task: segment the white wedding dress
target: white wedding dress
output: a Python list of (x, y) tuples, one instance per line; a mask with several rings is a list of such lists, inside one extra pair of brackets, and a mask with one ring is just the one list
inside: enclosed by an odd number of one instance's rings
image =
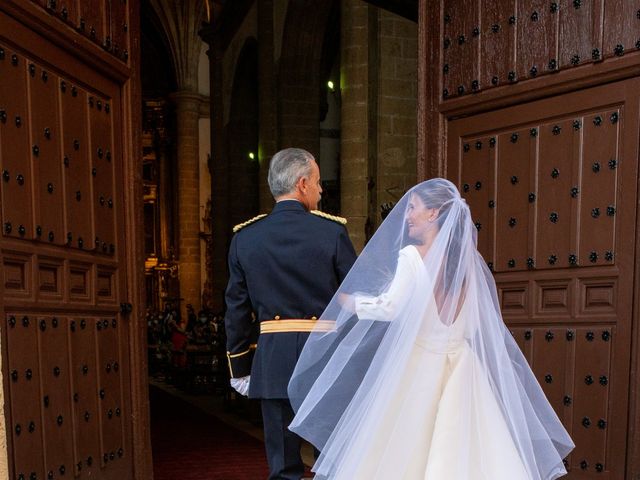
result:
[(563, 461), (575, 446), (545, 395), (530, 366), (503, 321), (494, 277), (477, 249), (477, 231), (468, 206), (450, 180), (432, 178), (413, 187), (402, 197), (370, 240), (321, 316), (322, 326), (333, 325), (332, 329), (319, 328), (310, 334), (302, 350), (287, 390), (296, 415), (288, 428), (314, 445), (321, 453), (313, 467), (317, 480), (555, 480), (567, 473)]
[[(348, 446), (342, 461), (331, 478), (337, 480), (373, 479), (388, 480), (521, 480), (529, 479), (483, 367), (467, 344), (465, 337), (465, 310), (464, 305), (451, 327), (441, 324), (435, 302), (430, 302), (414, 345), (398, 381), (390, 382), (396, 391), (385, 394), (385, 405), (374, 405), (371, 411), (380, 413), (363, 419)], [(423, 261), (415, 247), (409, 246), (402, 249), (396, 275), (388, 291), (379, 297), (361, 297), (356, 299), (356, 310), (359, 318), (384, 321), (390, 319), (391, 299), (398, 300), (403, 292), (408, 292), (417, 272), (424, 269)]]

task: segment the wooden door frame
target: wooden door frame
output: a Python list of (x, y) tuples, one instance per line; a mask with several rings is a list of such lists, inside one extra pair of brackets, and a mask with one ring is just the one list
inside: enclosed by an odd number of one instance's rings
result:
[[(640, 76), (640, 52), (635, 52), (619, 57), (615, 57), (521, 82), (442, 101), (443, 82), (441, 66), (443, 62), (442, 35), (444, 24), (442, 12), (442, 2), (420, 0), (418, 22), (417, 174), (417, 181), (445, 175), (446, 165), (447, 121), (456, 118), (605, 84), (615, 81)], [(632, 339), (631, 346), (629, 388), (629, 410), (626, 452), (626, 478), (635, 478), (640, 472), (640, 313), (640, 265), (638, 254), (640, 250), (640, 234), (634, 240), (633, 292), (631, 330)], [(640, 215), (636, 215), (636, 231), (640, 231)], [(640, 186), (640, 176), (635, 185)]]
[[(130, 41), (128, 66), (121, 62), (87, 38), (75, 32), (40, 6), (30, 1), (19, 0), (15, 2), (8, 1), (0, 3), (0, 10), (15, 19), (50, 43), (71, 52), (82, 62), (105, 76), (120, 86), (122, 119), (120, 130), (117, 134), (122, 137), (123, 157), (122, 179), (115, 179), (123, 182), (124, 210), (125, 223), (122, 227), (126, 245), (122, 258), (122, 266), (126, 268), (126, 295), (119, 301), (131, 303), (134, 307), (128, 318), (129, 334), (128, 354), (130, 362), (131, 418), (133, 479), (146, 480), (153, 478), (151, 450), (148, 390), (147, 347), (145, 318), (144, 283), (143, 203), (141, 127), (142, 123), (140, 65), (140, 9), (139, 0), (129, 0), (129, 23)], [(6, 352), (3, 352), (3, 361), (6, 361)]]

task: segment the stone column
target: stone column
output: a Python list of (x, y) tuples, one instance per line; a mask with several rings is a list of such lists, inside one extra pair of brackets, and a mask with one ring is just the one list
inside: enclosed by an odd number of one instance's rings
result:
[(350, 236), (357, 251), (362, 249), (366, 240), (366, 231), (368, 224), (370, 187), (375, 178), (370, 171), (370, 158), (374, 152), (369, 151), (376, 144), (370, 140), (370, 109), (372, 105), (370, 101), (370, 82), (375, 82), (376, 78), (370, 78), (369, 72), (370, 6), (359, 0), (344, 0), (341, 6), (341, 100), (341, 213), (348, 219)]
[(180, 292), (182, 298), (181, 307), (182, 314), (186, 315), (186, 304), (192, 304), (195, 310), (199, 310), (201, 302), (201, 276), (199, 204), (199, 132), (198, 125), (201, 97), (196, 93), (188, 91), (183, 91), (172, 95), (176, 105), (177, 127), (177, 149), (178, 171), (177, 193), (178, 203), (179, 244), (178, 248)]

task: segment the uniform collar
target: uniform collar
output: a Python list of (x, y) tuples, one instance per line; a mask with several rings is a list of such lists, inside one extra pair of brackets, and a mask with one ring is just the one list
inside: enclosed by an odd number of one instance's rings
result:
[(296, 200), (283, 200), (276, 203), (271, 213), (276, 213), (284, 211), (299, 211), (306, 212), (304, 205), (300, 202)]

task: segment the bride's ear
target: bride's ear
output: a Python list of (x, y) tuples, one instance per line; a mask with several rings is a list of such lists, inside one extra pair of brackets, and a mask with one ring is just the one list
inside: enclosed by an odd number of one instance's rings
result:
[(431, 209), (429, 209), (429, 212), (428, 221), (431, 222), (435, 221), (438, 218), (439, 214), (439, 209), (435, 208)]

